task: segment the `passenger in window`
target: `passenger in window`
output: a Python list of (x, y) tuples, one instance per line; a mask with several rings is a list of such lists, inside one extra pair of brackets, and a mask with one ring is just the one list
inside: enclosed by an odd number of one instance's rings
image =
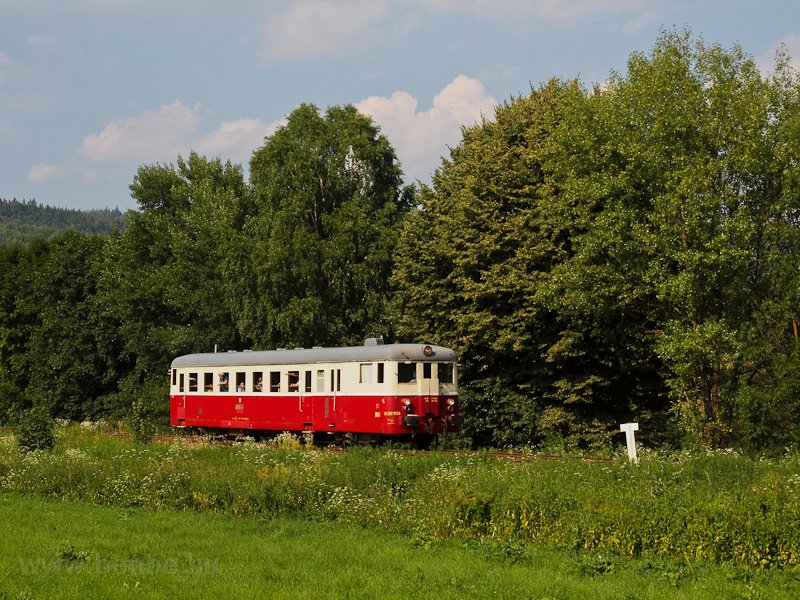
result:
[(245, 387), (244, 382), (240, 382), (237, 386), (237, 392), (243, 392), (245, 391)]
[(221, 392), (228, 392), (228, 387), (229, 381), (227, 373), (219, 373), (219, 387)]
[(298, 391), (299, 381), (299, 372), (289, 372), (289, 381), (288, 386), (290, 391)]

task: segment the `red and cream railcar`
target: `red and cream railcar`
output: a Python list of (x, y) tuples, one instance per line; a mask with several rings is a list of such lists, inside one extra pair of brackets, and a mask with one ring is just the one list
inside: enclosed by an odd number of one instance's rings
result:
[(366, 340), (365, 346), (194, 354), (178, 357), (172, 362), (170, 374), (170, 411), (172, 426), (197, 428), (207, 431), (255, 434), (260, 432), (311, 431), (318, 438), (376, 441), (382, 439), (413, 439), (425, 442), (436, 434), (458, 430), (463, 420), (458, 411), (458, 375), (455, 351), (443, 347), (419, 344), (382, 344), (382, 340)]

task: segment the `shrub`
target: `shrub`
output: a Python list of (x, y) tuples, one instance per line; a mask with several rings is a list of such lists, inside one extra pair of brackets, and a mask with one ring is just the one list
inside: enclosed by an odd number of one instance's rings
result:
[(142, 398), (135, 398), (131, 404), (129, 413), (128, 422), (134, 441), (138, 444), (146, 444), (150, 442), (155, 428), (148, 412), (145, 402)]
[(0, 425), (4, 425), (9, 424), (12, 420), (18, 399), (18, 394), (16, 388), (7, 382), (0, 381)]
[(42, 406), (35, 406), (21, 412), (18, 416), (16, 430), (18, 447), (27, 452), (49, 449), (53, 448), (55, 440), (54, 433), (55, 423), (48, 410)]

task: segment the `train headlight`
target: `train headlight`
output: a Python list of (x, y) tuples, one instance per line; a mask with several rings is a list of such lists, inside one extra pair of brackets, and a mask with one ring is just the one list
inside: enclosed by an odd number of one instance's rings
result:
[(427, 357), (431, 356), (433, 354), (433, 350), (431, 346), (427, 345), (423, 347), (423, 354)]
[(448, 398), (447, 400), (447, 404), (450, 406), (454, 406), (455, 404), (455, 399), (451, 398)]

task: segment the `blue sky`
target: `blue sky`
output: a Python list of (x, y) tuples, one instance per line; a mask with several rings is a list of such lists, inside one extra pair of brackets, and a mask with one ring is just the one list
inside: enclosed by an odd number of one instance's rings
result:
[(493, 115), (494, 106), (554, 77), (579, 78), (587, 85), (605, 80), (612, 70), (623, 71), (631, 52), (649, 52), (662, 28), (689, 28), (699, 37), (727, 48), (738, 42), (767, 71), (780, 44), (800, 60), (800, 3), (781, 0), (227, 0), (0, 0), (0, 198), (34, 199), (43, 204), (73, 208), (136, 208), (127, 189), (140, 164), (170, 163), (192, 150), (246, 165), (251, 154), (297, 105), (307, 101), (321, 107), (351, 103), (376, 120), (397, 151), (407, 180), (428, 182), (442, 155), (460, 140), (460, 126)]

